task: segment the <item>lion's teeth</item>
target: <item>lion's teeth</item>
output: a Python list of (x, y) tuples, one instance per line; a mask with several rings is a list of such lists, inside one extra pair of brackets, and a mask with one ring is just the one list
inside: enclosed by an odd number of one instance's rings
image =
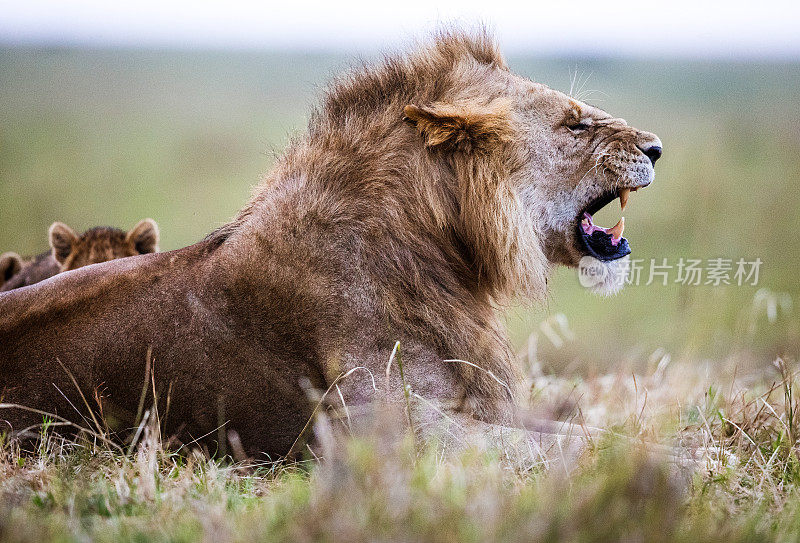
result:
[(629, 195), (631, 190), (630, 188), (624, 188), (619, 191), (619, 196), (621, 208), (624, 212), (624, 210), (627, 204)]
[(624, 217), (622, 217), (615, 226), (607, 230), (607, 233), (611, 235), (614, 240), (617, 240), (621, 238), (624, 230)]

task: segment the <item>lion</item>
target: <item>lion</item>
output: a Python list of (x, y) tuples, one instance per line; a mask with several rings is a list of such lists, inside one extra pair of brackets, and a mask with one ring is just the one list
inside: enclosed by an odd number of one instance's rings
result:
[(290, 143), (236, 218), (194, 245), (178, 250), (113, 261), (77, 270), (32, 287), (0, 295), (0, 387), (6, 409), (0, 413), (8, 431), (24, 434), (47, 412), (85, 428), (89, 408), (102, 413), (112, 428), (133, 428), (144, 401), (166, 414), (162, 431), (177, 440), (224, 453), (227, 439), (239, 443), (246, 454), (280, 457), (297, 451), (318, 405), (346, 406), (348, 414), (379, 401), (433, 406), (415, 426), (422, 431), (440, 414), (475, 428), (517, 424), (514, 401), (521, 376), (496, 308), (516, 297), (543, 300), (548, 276), (555, 265), (576, 266), (587, 255), (615, 273), (631, 250), (619, 224), (609, 229), (592, 224), (592, 215), (603, 206), (651, 184), (662, 144), (658, 137), (590, 105), (512, 72), (489, 35), (447, 30), (417, 50), (350, 73), (334, 81), (310, 119), (307, 132)]
[(158, 251), (159, 231), (155, 221), (148, 218), (140, 221), (128, 232), (116, 228), (100, 226), (92, 228), (79, 235), (64, 223), (54, 222), (47, 231), (51, 249), (29, 259), (23, 259), (18, 254), (10, 252), (0, 255), (0, 279), (4, 280), (0, 285), (0, 292), (34, 284), (49, 278), (59, 273), (115, 259)]

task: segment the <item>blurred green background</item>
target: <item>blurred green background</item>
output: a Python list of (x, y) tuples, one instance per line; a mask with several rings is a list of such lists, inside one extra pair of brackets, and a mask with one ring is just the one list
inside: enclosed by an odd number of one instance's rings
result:
[[(636, 258), (644, 259), (646, 276), (651, 258), (677, 264), (678, 258), (763, 260), (758, 286), (633, 285), (608, 300), (591, 295), (579, 285), (575, 270), (559, 270), (551, 282), (551, 296), (544, 306), (510, 308), (507, 316), (514, 344), (547, 371), (600, 371), (612, 367), (641, 367), (664, 355), (719, 360), (745, 350), (761, 362), (778, 355), (796, 359), (800, 346), (800, 324), (789, 303), (800, 300), (798, 224), (800, 203), (800, 64), (691, 61), (648, 61), (509, 57), (513, 70), (565, 92), (576, 78), (586, 100), (662, 137), (664, 149), (652, 187), (632, 195), (626, 214), (626, 233)], [(231, 218), (291, 135), (303, 131), (309, 111), (329, 78), (354, 60), (345, 56), (286, 53), (0, 48), (0, 250), (32, 255), (47, 248), (46, 229), (56, 219), (81, 230), (101, 223), (127, 228), (143, 217), (152, 217), (161, 225), (162, 251), (189, 245)], [(620, 211), (609, 205), (597, 218), (605, 226), (615, 223)]]

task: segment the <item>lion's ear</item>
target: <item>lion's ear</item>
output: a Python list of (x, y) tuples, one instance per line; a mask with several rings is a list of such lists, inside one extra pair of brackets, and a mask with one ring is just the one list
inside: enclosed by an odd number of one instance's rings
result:
[(498, 144), (513, 140), (513, 131), (510, 112), (511, 101), (500, 97), (485, 105), (471, 103), (459, 104), (436, 102), (428, 106), (407, 105), (404, 109), (405, 120), (415, 126), (424, 139), (426, 147), (439, 147), (466, 152), (477, 150), (490, 150)]
[(128, 232), (126, 238), (140, 254), (144, 254), (158, 252), (159, 232), (158, 226), (153, 219), (148, 218), (142, 220)]
[(23, 261), (17, 253), (11, 252), (7, 252), (0, 255), (0, 286), (12, 277), (21, 271)]
[(64, 223), (58, 222), (54, 222), (50, 227), (48, 236), (53, 256), (59, 264), (63, 264), (72, 251), (74, 245), (78, 238), (74, 231)]

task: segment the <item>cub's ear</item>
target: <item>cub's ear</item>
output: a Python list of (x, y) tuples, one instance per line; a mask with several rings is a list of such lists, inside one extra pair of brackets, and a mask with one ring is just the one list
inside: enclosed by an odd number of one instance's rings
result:
[(74, 243), (78, 240), (78, 237), (72, 229), (64, 223), (59, 222), (55, 222), (50, 226), (48, 236), (53, 256), (59, 264), (63, 264), (72, 251)]
[(158, 252), (159, 230), (156, 223), (153, 219), (147, 218), (142, 220), (138, 223), (127, 233), (126, 238), (128, 242), (132, 243), (137, 252), (142, 254)]
[(428, 106), (407, 105), (404, 109), (404, 120), (415, 126), (424, 139), (426, 147), (438, 147), (466, 152), (477, 150), (491, 151), (496, 145), (513, 140), (513, 129), (511, 117), (511, 100), (504, 98), (498, 98), (485, 105), (470, 103), (463, 104), (435, 102)]
[(0, 285), (2, 285), (12, 277), (21, 271), (22, 267), (22, 259), (17, 253), (11, 252), (7, 252), (0, 255)]

